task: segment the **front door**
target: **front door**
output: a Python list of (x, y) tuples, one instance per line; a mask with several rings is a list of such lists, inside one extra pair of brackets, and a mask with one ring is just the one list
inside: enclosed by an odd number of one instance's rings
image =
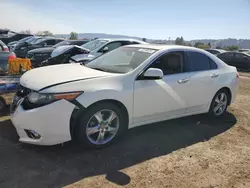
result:
[(134, 87), (134, 111), (133, 115), (135, 124), (140, 123), (147, 121), (154, 121), (161, 120), (180, 115), (185, 113), (187, 107), (187, 103), (188, 93), (190, 85), (190, 73), (183, 73), (184, 56), (184, 52), (171, 52), (163, 55), (156, 60), (149, 68), (158, 68), (162, 70), (165, 76), (161, 79), (151, 80), (135, 80)]

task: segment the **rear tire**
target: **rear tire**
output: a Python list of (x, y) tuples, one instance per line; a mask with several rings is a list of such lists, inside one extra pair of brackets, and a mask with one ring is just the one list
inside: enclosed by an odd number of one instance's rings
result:
[(83, 146), (89, 148), (103, 148), (109, 145), (117, 140), (127, 128), (127, 122), (123, 111), (119, 107), (112, 103), (104, 102), (95, 105), (91, 107), (84, 112), (83, 116), (81, 116), (78, 122), (76, 134), (76, 141)]
[(5, 100), (1, 97), (0, 98), (0, 112), (4, 111), (5, 107), (6, 109), (6, 104)]
[(211, 103), (209, 113), (212, 117), (217, 118), (223, 117), (223, 116), (227, 110), (227, 109), (229, 102), (230, 98), (227, 90), (223, 89), (220, 89), (215, 95)]

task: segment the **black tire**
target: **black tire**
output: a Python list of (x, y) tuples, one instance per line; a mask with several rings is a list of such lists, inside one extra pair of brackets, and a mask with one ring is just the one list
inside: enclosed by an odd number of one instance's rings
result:
[[(106, 102), (102, 102), (104, 103), (99, 103), (90, 107), (79, 117), (78, 121), (78, 125), (76, 125), (76, 130), (75, 134), (77, 143), (86, 148), (90, 148), (94, 149), (98, 148), (102, 148), (106, 147), (117, 140), (125, 131), (127, 129), (128, 125), (125, 114), (122, 109), (121, 109), (116, 105), (112, 103)], [(119, 120), (119, 126), (118, 130), (113, 139), (108, 142), (104, 144), (100, 144), (98, 145), (91, 142), (87, 135), (87, 125), (90, 120), (96, 112), (100, 111), (102, 110), (111, 110), (116, 113), (117, 116)]]
[(0, 98), (0, 112), (4, 111), (5, 107), (6, 109), (6, 104), (5, 100), (1, 97)]
[[(218, 91), (213, 98), (213, 99), (210, 106), (209, 113), (210, 116), (215, 118), (219, 118), (223, 117), (225, 113), (227, 110), (228, 105), (229, 103), (230, 97), (227, 90), (226, 89), (222, 89)], [(217, 102), (216, 103), (216, 98), (222, 94), (225, 94), (226, 98), (226, 105), (222, 112), (218, 114), (216, 114), (215, 109)]]

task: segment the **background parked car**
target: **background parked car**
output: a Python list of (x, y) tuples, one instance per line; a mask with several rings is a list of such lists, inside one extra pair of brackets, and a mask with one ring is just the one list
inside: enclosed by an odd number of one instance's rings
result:
[(26, 37), (22, 39), (17, 41), (9, 42), (7, 45), (10, 51), (13, 51), (15, 47), (18, 43), (22, 43), (27, 41), (32, 38), (34, 38), (34, 36), (29, 36), (27, 37)]
[(205, 50), (215, 55), (219, 55), (218, 54), (226, 52), (226, 50), (218, 49), (207, 49)]
[[(74, 53), (78, 51), (79, 50), (75, 49), (80, 47), (74, 46), (62, 46), (57, 48), (52, 52), (51, 57), (51, 58), (41, 63), (42, 66), (49, 65), (50, 65), (73, 62), (76, 63), (86, 63), (91, 60), (103, 54), (111, 51), (119, 47), (127, 45), (138, 44), (148, 44), (144, 42), (139, 40), (133, 39), (124, 39), (120, 38), (122, 39), (97, 39), (89, 42), (81, 46), (84, 50), (80, 50), (81, 53)], [(64, 59), (64, 61), (61, 61), (61, 57), (63, 57), (65, 53), (70, 54), (72, 55), (66, 55), (67, 59)], [(59, 56), (60, 58), (56, 57)]]
[(9, 49), (5, 43), (3, 43), (0, 39), (0, 51), (10, 52), (9, 51)]
[(229, 65), (235, 66), (236, 67), (240, 69), (249, 70), (250, 70), (250, 55), (246, 53), (236, 52), (224, 52), (226, 53), (222, 53), (217, 56), (219, 58)]
[(6, 44), (8, 44), (10, 42), (17, 41), (28, 36), (32, 36), (31, 34), (27, 34), (17, 33), (13, 31), (11, 31), (7, 29), (1, 29), (0, 32), (0, 40), (1, 40)]
[(239, 49), (238, 52), (245, 52), (250, 53), (250, 49)]
[(67, 40), (60, 42), (55, 45), (51, 47), (38, 48), (33, 50), (28, 51), (26, 57), (30, 59), (33, 67), (36, 67), (41, 64), (41, 62), (49, 58), (50, 58), (52, 51), (56, 48), (60, 46), (71, 45), (79, 45), (79, 46), (84, 44), (90, 41), (88, 40), (84, 39), (86, 40)]
[(8, 61), (11, 59), (17, 58), (16, 57), (15, 53), (11, 52), (4, 52), (0, 51), (0, 75), (6, 75), (8, 72)]
[(44, 38), (40, 38), (35, 41), (31, 42), (26, 41), (26, 42), (23, 43), (23, 45), (16, 46), (14, 50), (15, 54), (16, 52), (17, 57), (21, 57), (22, 58), (26, 57), (27, 52), (33, 49), (45, 47), (49, 47), (53, 46), (58, 43), (64, 40), (64, 39), (48, 37)]

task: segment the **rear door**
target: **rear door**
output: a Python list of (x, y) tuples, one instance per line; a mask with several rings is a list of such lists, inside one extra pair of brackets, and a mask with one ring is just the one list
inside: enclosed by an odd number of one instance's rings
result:
[(249, 68), (249, 64), (248, 66), (250, 59), (247, 55), (240, 53), (236, 53), (235, 55), (236, 59), (237, 67), (243, 69), (247, 69)]
[(186, 113), (189, 113), (198, 112), (204, 109), (209, 105), (212, 100), (213, 97), (217, 90), (216, 83), (220, 76), (219, 73), (219, 69), (217, 69), (217, 64), (211, 60), (208, 56), (202, 53), (198, 52), (186, 52), (187, 57), (188, 61), (186, 68), (185, 66), (185, 71), (190, 73), (190, 88), (188, 102), (188, 107)]

